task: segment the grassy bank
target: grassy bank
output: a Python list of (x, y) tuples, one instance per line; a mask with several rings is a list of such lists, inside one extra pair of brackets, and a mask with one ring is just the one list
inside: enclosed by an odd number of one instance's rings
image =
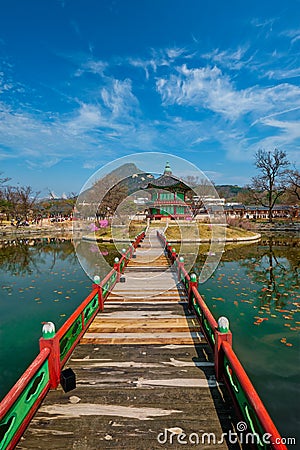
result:
[(121, 226), (116, 226), (104, 228), (96, 231), (95, 235), (97, 239), (117, 239), (115, 240), (122, 239), (120, 240), (127, 239), (131, 240), (134, 239), (136, 235), (142, 232), (145, 228), (145, 223), (133, 222), (129, 224), (129, 229), (127, 225)]
[(173, 224), (169, 226), (165, 233), (168, 240), (196, 240), (200, 239), (203, 240), (216, 239), (245, 239), (249, 238), (250, 239), (256, 236), (256, 233), (244, 230), (240, 228), (232, 227), (224, 227), (219, 225), (199, 224), (194, 224), (184, 225), (178, 226), (177, 224)]

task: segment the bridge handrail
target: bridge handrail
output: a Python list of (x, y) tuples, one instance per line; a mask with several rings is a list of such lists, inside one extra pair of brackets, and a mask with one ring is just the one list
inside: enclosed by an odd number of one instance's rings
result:
[[(281, 437), (277, 429), (258, 394), (250, 380), (246, 372), (234, 351), (230, 343), (223, 341), (221, 347), (225, 357), (224, 360), (224, 365), (223, 380), (225, 382), (227, 389), (233, 393), (241, 411), (240, 411), (243, 416), (248, 416), (250, 413), (247, 407), (248, 411), (244, 411), (247, 406), (244, 401), (242, 406), (237, 395), (239, 388), (234, 381), (232, 375), (235, 375), (236, 378), (251, 407), (259, 421), (256, 425), (260, 426), (262, 430), (255, 429), (255, 424), (251, 423), (248, 432), (257, 433), (258, 435), (269, 434), (272, 436), (272, 448), (278, 450), (285, 450), (286, 446), (281, 443)], [(228, 374), (226, 370), (226, 359), (227, 359), (232, 369), (232, 373)], [(269, 447), (266, 442), (262, 442), (261, 448), (269, 449)], [(249, 420), (247, 422), (249, 425)]]
[[(103, 310), (105, 300), (122, 273), (140, 242), (145, 236), (145, 231), (141, 231), (136, 237), (118, 263), (114, 263), (114, 267), (99, 284), (93, 284), (93, 290), (76, 309), (55, 334), (50, 338), (40, 337), (40, 352), (0, 403), (0, 450), (13, 450), (27, 427), (40, 404), (50, 388), (57, 388), (60, 382), (61, 370), (75, 347), (99, 310)], [(113, 282), (105, 295), (103, 295), (103, 286), (113, 278)], [(61, 350), (63, 340), (69, 341), (68, 346), (62, 354)], [(125, 260), (123, 267), (119, 265)], [(24, 400), (27, 394), (28, 400)], [(72, 340), (68, 334), (72, 335)]]
[(215, 336), (215, 332), (218, 327), (218, 325), (213, 315), (200, 294), (196, 286), (192, 285), (190, 290), (189, 299), (189, 303), (195, 311), (198, 321), (205, 336), (209, 344), (213, 351), (214, 351), (216, 339)]
[[(252, 447), (266, 450), (270, 448), (277, 450), (287, 450), (287, 448), (283, 443), (279, 433), (242, 365), (237, 356), (232, 348), (232, 336), (230, 331), (224, 332), (220, 332), (217, 322), (198, 290), (198, 282), (196, 277), (189, 274), (184, 267), (184, 262), (181, 261), (175, 250), (168, 242), (165, 236), (158, 231), (157, 235), (173, 265), (178, 271), (178, 280), (182, 281), (188, 294), (189, 308), (194, 311), (203, 333), (214, 354), (215, 367), (216, 377), (218, 381), (223, 381), (232, 398), (237, 414), (248, 426), (248, 433), (257, 433), (261, 444)], [(234, 385), (233, 379), (237, 381), (249, 404), (250, 408), (246, 411), (245, 402), (241, 402), (240, 397), (236, 395), (239, 386)], [(272, 438), (272, 442), (266, 444), (262, 441), (263, 435), (268, 433)]]
[[(13, 450), (24, 432), (34, 414), (44, 398), (48, 391), (50, 386), (50, 380), (47, 363), (50, 353), (50, 349), (43, 349), (37, 356), (12, 388), (3, 399), (0, 404), (0, 450)], [(22, 408), (18, 410), (18, 405), (22, 400)]]

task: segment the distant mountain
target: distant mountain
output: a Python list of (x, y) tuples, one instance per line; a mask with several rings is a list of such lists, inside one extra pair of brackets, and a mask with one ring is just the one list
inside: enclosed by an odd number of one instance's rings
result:
[(107, 174), (102, 178), (95, 182), (93, 186), (80, 194), (79, 201), (90, 203), (94, 203), (100, 200), (102, 206), (102, 210), (108, 208), (113, 211), (123, 200), (133, 193), (138, 191), (146, 186), (149, 180), (153, 178), (152, 174), (141, 171), (134, 163), (126, 163)]
[(248, 189), (235, 185), (225, 184), (223, 185), (216, 185), (215, 187), (218, 194), (221, 198), (225, 198), (227, 202), (228, 201), (232, 201), (236, 200), (237, 197), (242, 195), (246, 193)]
[(134, 163), (126, 163), (113, 170), (102, 179), (104, 179), (107, 177), (114, 177), (118, 179), (123, 179), (131, 176), (136, 173), (141, 172)]

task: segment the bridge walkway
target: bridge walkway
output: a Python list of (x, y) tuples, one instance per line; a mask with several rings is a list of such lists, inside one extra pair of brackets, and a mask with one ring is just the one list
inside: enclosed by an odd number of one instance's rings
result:
[[(214, 439), (220, 440), (223, 433), (233, 430), (234, 413), (232, 404), (223, 386), (216, 382), (211, 351), (201, 333), (195, 317), (188, 311), (186, 294), (171, 267), (155, 234), (151, 232), (136, 251), (136, 257), (130, 261), (123, 276), (106, 301), (104, 312), (98, 314), (68, 360), (66, 367), (71, 367), (76, 374), (77, 386), (73, 392), (64, 393), (61, 387), (49, 392), (17, 447), (18, 450), (48, 448), (52, 450), (70, 449), (115, 449), (142, 450), (194, 448), (207, 449), (236, 449), (241, 447), (226, 442), (213, 444)], [(206, 433), (213, 433), (210, 437), (210, 445)], [(180, 438), (188, 444), (181, 443)]]

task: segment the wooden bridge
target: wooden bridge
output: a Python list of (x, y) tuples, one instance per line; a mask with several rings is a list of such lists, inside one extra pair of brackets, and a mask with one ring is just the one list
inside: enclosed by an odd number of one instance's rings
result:
[[(100, 283), (93, 286), (93, 291), (56, 334), (45, 335), (40, 341), (41, 353), (24, 375), (22, 380), (0, 404), (0, 450), (14, 448), (25, 450), (42, 449), (128, 449), (195, 448), (240, 449), (243, 438), (241, 424), (259, 435), (259, 442), (242, 448), (285, 449), (285, 445), (273, 443), (280, 436), (232, 349), (230, 331), (219, 327), (198, 292), (197, 283), (184, 269), (184, 265), (162, 235), (153, 233), (139, 235), (120, 260), (116, 261), (113, 271)], [(59, 385), (63, 366), (71, 368), (76, 375), (76, 390), (66, 393)], [(20, 420), (20, 405), (25, 400), (31, 406)], [(261, 438), (266, 431), (272, 434), (272, 445), (266, 445)], [(41, 405), (40, 404), (49, 388), (56, 388), (50, 390)], [(229, 438), (236, 435), (240, 438), (234, 441)]]

